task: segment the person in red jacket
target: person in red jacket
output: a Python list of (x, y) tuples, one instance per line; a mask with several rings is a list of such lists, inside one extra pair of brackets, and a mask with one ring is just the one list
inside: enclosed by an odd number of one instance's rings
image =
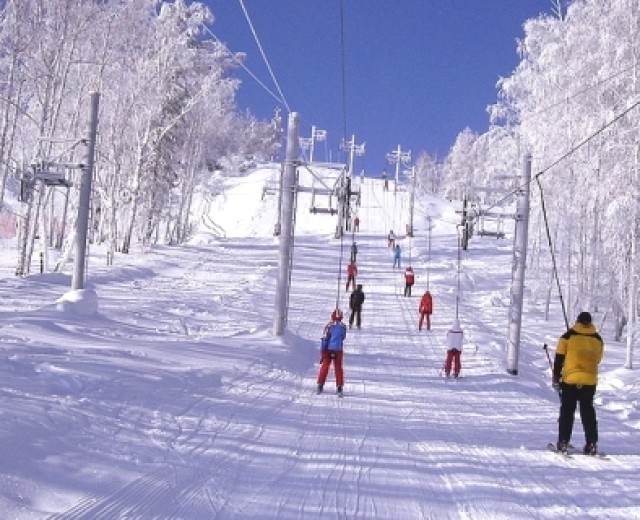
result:
[(422, 330), (423, 323), (426, 317), (426, 326), (427, 330), (431, 330), (431, 320), (430, 318), (433, 311), (433, 301), (431, 293), (427, 290), (422, 297), (419, 305), (419, 309), (420, 317), (418, 326), (419, 330)]
[(359, 228), (360, 222), (359, 216), (356, 216), (354, 220), (354, 230), (355, 232), (359, 232)]
[(415, 276), (412, 267), (408, 266), (405, 271), (405, 284), (404, 295), (411, 297), (411, 289), (414, 284), (415, 280)]
[(350, 284), (351, 284), (353, 289), (355, 289), (355, 285), (356, 285), (355, 279), (357, 274), (357, 268), (356, 263), (352, 261), (347, 267), (347, 276), (346, 289), (348, 292), (349, 288)]

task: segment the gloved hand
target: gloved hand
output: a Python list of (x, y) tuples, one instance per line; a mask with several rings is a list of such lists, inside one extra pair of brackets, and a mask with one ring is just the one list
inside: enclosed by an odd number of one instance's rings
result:
[(560, 380), (554, 377), (552, 381), (552, 386), (555, 391), (559, 393), (561, 392), (561, 385)]

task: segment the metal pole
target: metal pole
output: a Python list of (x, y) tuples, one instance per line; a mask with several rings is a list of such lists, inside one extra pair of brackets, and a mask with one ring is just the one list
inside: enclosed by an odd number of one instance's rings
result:
[(85, 280), (85, 263), (88, 229), (89, 212), (92, 187), (92, 181), (94, 166), (95, 146), (97, 133), (99, 100), (100, 96), (99, 92), (92, 92), (91, 95), (89, 125), (89, 133), (86, 144), (87, 148), (85, 163), (82, 167), (79, 192), (78, 212), (76, 226), (76, 237), (75, 246), (74, 269), (72, 279), (72, 290), (84, 289)]
[[(460, 281), (461, 277), (461, 262), (462, 240), (461, 235), (462, 234), (458, 233), (458, 238), (457, 261), (457, 271), (456, 294), (455, 318), (459, 320), (460, 289), (461, 285)], [(463, 232), (464, 228), (460, 228)]]
[(313, 162), (314, 148), (314, 143), (315, 139), (316, 129), (315, 125), (312, 125), (311, 135), (310, 150), (309, 162), (311, 163)]
[(278, 188), (278, 204), (277, 221), (274, 227), (274, 236), (281, 236), (282, 209), (283, 191), (284, 169), (282, 166), (279, 173)]
[(431, 255), (432, 233), (432, 220), (430, 215), (428, 218), (428, 240), (427, 273), (427, 281), (426, 279), (427, 290), (429, 290), (430, 275), (431, 263)]
[(296, 159), (298, 155), (298, 135), (299, 115), (293, 111), (289, 116), (285, 166), (283, 171), (282, 194), (282, 204), (281, 233), (279, 239), (279, 250), (278, 273), (275, 300), (274, 325), (273, 330), (275, 335), (282, 336), (287, 323), (287, 303), (289, 299), (290, 279), (290, 261), (293, 245), (293, 226), (296, 171)]
[(515, 216), (515, 236), (513, 258), (513, 267), (511, 287), (511, 297), (509, 311), (507, 355), (507, 372), (513, 375), (518, 375), (518, 363), (521, 329), (522, 314), (524, 291), (527, 247), (528, 237), (529, 206), (531, 173), (531, 154), (526, 154), (524, 159), (522, 184), (517, 203), (517, 212)]
[(412, 238), (414, 235), (414, 207), (415, 201), (416, 179), (416, 175), (415, 166), (412, 166), (411, 170), (412, 174), (412, 182), (410, 200), (410, 204), (409, 227), (409, 233)]
[(638, 210), (638, 205), (640, 202), (640, 182), (639, 178), (640, 162), (640, 146), (635, 146), (635, 164), (633, 186), (634, 195), (636, 202), (633, 206), (633, 218), (631, 228), (631, 233), (629, 277), (628, 300), (628, 314), (626, 348), (626, 352), (624, 368), (633, 369), (634, 346), (637, 336), (637, 294), (638, 278), (636, 265), (637, 259), (637, 247), (639, 219)]
[(355, 136), (356, 135), (352, 134), (352, 138), (350, 143), (349, 144), (350, 156), (348, 173), (349, 177), (353, 177), (353, 167), (355, 151)]
[(395, 191), (396, 193), (399, 180), (399, 171), (401, 159), (401, 147), (402, 146), (398, 145), (396, 161), (395, 174), (395, 180), (394, 193)]

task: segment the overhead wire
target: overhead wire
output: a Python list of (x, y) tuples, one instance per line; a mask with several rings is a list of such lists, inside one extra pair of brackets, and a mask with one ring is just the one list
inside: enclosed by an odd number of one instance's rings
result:
[[(638, 61), (634, 60), (630, 65), (619, 70), (597, 82), (584, 88), (578, 90), (560, 101), (544, 107), (525, 118), (527, 120), (533, 118), (573, 99), (580, 95), (604, 84), (637, 66)], [(640, 100), (623, 111), (602, 127), (575, 146), (570, 149), (558, 159), (538, 173), (536, 177), (540, 176), (568, 157), (616, 122), (640, 104)], [(525, 185), (519, 185), (503, 197), (493, 204), (489, 206), (486, 210), (490, 210), (500, 205), (515, 194), (523, 189)]]
[(346, 143), (347, 137), (347, 114), (346, 91), (346, 68), (345, 35), (344, 12), (344, 4), (343, 0), (340, 0), (340, 32), (341, 52), (342, 94), (343, 130), (343, 137)]
[(280, 97), (271, 91), (249, 68), (229, 49), (227, 45), (223, 42), (205, 25), (205, 31), (219, 44), (223, 46), (226, 50), (231, 59), (247, 72), (261, 87), (281, 105), (286, 106), (286, 102)]
[(456, 281), (456, 290), (455, 313), (455, 318), (459, 319), (460, 292), (461, 284), (461, 260), (462, 242), (462, 238), (461, 233), (464, 233), (462, 226), (458, 226), (457, 229), (458, 230), (457, 239), (458, 244), (457, 251), (457, 258)]
[(546, 234), (552, 263), (552, 271), (557, 287), (565, 324), (567, 329), (569, 328), (569, 324), (567, 314), (567, 312), (561, 287), (553, 243), (550, 230), (544, 197), (543, 189), (538, 176), (536, 178), (540, 191), (541, 205)]
[(239, 0), (240, 4), (255, 40), (259, 50), (261, 54), (273, 81), (280, 95), (282, 101), (288, 112), (292, 112), (281, 89), (279, 83), (276, 78), (274, 73), (261, 44), (252, 22), (250, 18), (246, 8), (244, 4), (244, 0)]
[[(344, 5), (343, 0), (339, 0), (340, 27), (340, 39), (341, 61), (341, 75), (342, 97), (343, 134), (343, 139), (346, 144), (347, 140), (346, 93), (346, 73), (345, 44), (344, 11)], [(336, 308), (339, 308), (342, 282), (342, 276), (344, 249), (344, 234), (342, 229), (339, 229), (340, 239), (340, 252), (338, 268), (336, 303)], [(344, 169), (341, 174), (343, 180), (341, 188), (343, 189), (342, 197), (350, 197), (350, 193), (346, 193), (346, 187), (344, 181), (346, 175)]]
[[(640, 105), (640, 99), (626, 109), (617, 115), (593, 133), (571, 148), (557, 159), (547, 166), (539, 171), (529, 183), (546, 173), (555, 166), (576, 152), (610, 127), (634, 109)], [(508, 199), (525, 188), (526, 183), (517, 186), (504, 196), (494, 203), (488, 206), (485, 211), (492, 209), (502, 204)]]
[(622, 74), (632, 69), (638, 65), (638, 61), (634, 60), (630, 65), (613, 73), (609, 76), (574, 92), (563, 99), (543, 107), (529, 115), (526, 119), (527, 120), (534, 118), (560, 105), (564, 104), (568, 101), (577, 97), (582, 94), (602, 85)]

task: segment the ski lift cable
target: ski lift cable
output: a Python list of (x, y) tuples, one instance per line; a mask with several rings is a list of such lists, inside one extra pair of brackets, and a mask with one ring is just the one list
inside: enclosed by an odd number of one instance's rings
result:
[[(344, 24), (344, 9), (343, 0), (340, 0), (339, 6), (340, 14), (340, 33), (341, 55), (341, 74), (342, 96), (343, 134), (343, 141), (347, 143), (346, 91), (346, 70)], [(338, 267), (337, 286), (337, 290), (335, 308), (339, 308), (342, 282), (342, 276), (344, 249), (344, 233), (341, 227), (337, 230), (340, 234), (340, 251)], [(345, 173), (344, 169), (341, 174), (342, 178), (341, 184), (343, 190), (346, 189), (344, 179)], [(343, 217), (349, 217), (349, 215), (343, 215)], [(344, 224), (340, 221), (341, 226)], [(345, 209), (343, 205), (341, 209)], [(341, 196), (345, 195), (343, 192)]]
[(528, 121), (544, 113), (577, 97), (602, 85), (607, 83), (618, 76), (632, 69), (638, 65), (638, 61), (634, 60), (630, 65), (613, 73), (609, 76), (598, 81), (569, 95), (560, 101), (553, 103), (534, 112), (524, 120)]
[[(626, 109), (617, 115), (593, 133), (571, 148), (548, 166), (540, 170), (534, 177), (537, 180), (543, 175), (576, 152), (625, 116), (640, 105), (640, 99)], [(524, 189), (525, 185), (524, 184), (518, 186), (510, 191), (507, 195), (498, 200), (493, 204), (487, 207), (486, 211), (493, 209), (502, 204), (511, 197)], [(533, 182), (533, 178), (530, 182), (529, 183)]]
[[(338, 265), (337, 282), (337, 290), (336, 295), (335, 308), (338, 309), (339, 307), (341, 293), (342, 281), (343, 260), (344, 254), (344, 236), (345, 234), (340, 226), (336, 229), (340, 234), (340, 252)], [(343, 194), (342, 192), (341, 197), (344, 197), (344, 186), (342, 186)], [(338, 205), (341, 211), (344, 207), (343, 205)], [(344, 182), (344, 169), (343, 172), (343, 180), (341, 184)], [(344, 205), (344, 199), (343, 202)]]
[(431, 258), (432, 234), (431, 216), (429, 217), (428, 222), (429, 227), (428, 232), (428, 238), (427, 261), (427, 268), (426, 270), (427, 280), (426, 282), (427, 290), (430, 290), (430, 280)]
[(543, 188), (538, 177), (536, 175), (536, 179), (540, 192), (541, 208), (544, 222), (546, 235), (550, 253), (552, 264), (552, 271), (557, 287), (566, 328), (569, 329), (569, 324), (567, 316), (567, 312), (560, 282), (556, 259), (556, 257), (550, 230), (544, 197), (544, 193)]
[(457, 228), (457, 262), (456, 289), (455, 312), (455, 316), (456, 320), (459, 319), (460, 291), (461, 283), (460, 279), (461, 277), (461, 262), (462, 240), (463, 227), (459, 225)]
[(231, 59), (247, 72), (262, 88), (280, 104), (286, 107), (286, 102), (275, 94), (240, 60), (237, 57), (227, 46), (227, 45), (218, 38), (209, 28), (205, 26), (205, 29), (214, 40), (218, 43), (224, 47)]
[(267, 57), (264, 51), (248, 13), (246, 8), (244, 4), (244, 0), (239, 0), (240, 5), (242, 9), (253, 36), (267, 68), (276, 87), (280, 96), (281, 101), (287, 109), (288, 112), (292, 112), (288, 104), (277, 80)]
[(640, 100), (638, 100), (625, 110), (616, 116), (592, 134), (576, 145), (555, 161), (534, 176), (537, 178), (548, 171), (581, 148), (618, 121), (635, 108), (640, 105)]
[(341, 55), (341, 77), (342, 95), (343, 129), (343, 136), (344, 142), (347, 142), (347, 113), (346, 90), (346, 78), (345, 39), (344, 8), (344, 4), (343, 0), (340, 0), (339, 6), (340, 10), (340, 33)]

